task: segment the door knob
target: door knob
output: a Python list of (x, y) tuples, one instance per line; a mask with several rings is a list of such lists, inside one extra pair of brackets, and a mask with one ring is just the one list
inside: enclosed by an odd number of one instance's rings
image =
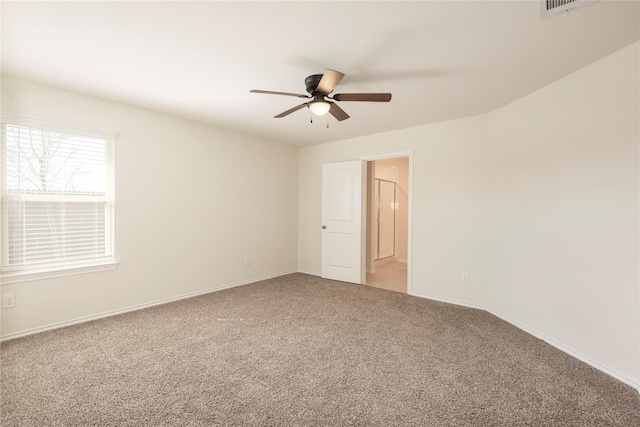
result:
[(322, 225), (322, 229), (326, 229), (327, 228), (326, 225)]

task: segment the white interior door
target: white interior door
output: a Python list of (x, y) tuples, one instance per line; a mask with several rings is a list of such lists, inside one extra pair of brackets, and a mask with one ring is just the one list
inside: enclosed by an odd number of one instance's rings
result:
[(363, 203), (367, 200), (362, 196), (366, 188), (366, 169), (363, 160), (323, 164), (322, 189), (322, 251), (321, 276), (325, 278), (360, 284), (364, 284), (365, 277), (365, 255), (363, 210)]

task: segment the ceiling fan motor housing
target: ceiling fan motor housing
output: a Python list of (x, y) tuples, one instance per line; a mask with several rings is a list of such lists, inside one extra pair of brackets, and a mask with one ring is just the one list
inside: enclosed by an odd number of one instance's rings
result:
[(315, 95), (316, 90), (319, 83), (323, 76), (323, 74), (313, 74), (315, 75), (308, 76), (305, 80), (306, 89), (309, 94), (314, 95)]

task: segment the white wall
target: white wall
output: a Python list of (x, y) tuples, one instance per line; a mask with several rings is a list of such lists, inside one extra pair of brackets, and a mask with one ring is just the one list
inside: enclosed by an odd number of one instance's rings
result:
[[(15, 292), (17, 307), (2, 311), (2, 332), (3, 336), (102, 313), (296, 270), (297, 200), (297, 148), (231, 132), (161, 114), (26, 81), (11, 77), (2, 76), (2, 111), (99, 128), (121, 131), (115, 145), (115, 231), (116, 257), (121, 265), (113, 271), (6, 285), (2, 286), (2, 293)], [(243, 266), (245, 256), (252, 258), (250, 267)]]
[(489, 135), (483, 180), (485, 191), (486, 270), (484, 277), (488, 300), (493, 309), (623, 375), (639, 380), (638, 364), (639, 286), (639, 125), (639, 43), (618, 52), (489, 115)]
[[(639, 43), (635, 43), (499, 110), (484, 115), (300, 149), (299, 158), (299, 270), (315, 274), (320, 272), (320, 212), (321, 164), (413, 149), (413, 203), (412, 294), (487, 308), (630, 384), (640, 380), (639, 257), (638, 241), (639, 195)], [(470, 285), (461, 285), (461, 272), (470, 272)]]
[(459, 286), (459, 274), (464, 268), (478, 270), (483, 264), (478, 259), (477, 254), (480, 249), (478, 225), (480, 220), (478, 183), (475, 178), (478, 166), (475, 160), (482, 152), (483, 134), (487, 121), (485, 117), (480, 116), (338, 142), (307, 147), (299, 151), (299, 229), (298, 234), (299, 256), (299, 271), (320, 275), (321, 223), (321, 167), (324, 162), (342, 161), (380, 154), (413, 151), (414, 172), (413, 177), (413, 257), (421, 266), (413, 269), (414, 292), (441, 294), (458, 301), (475, 301), (480, 294), (478, 287)]

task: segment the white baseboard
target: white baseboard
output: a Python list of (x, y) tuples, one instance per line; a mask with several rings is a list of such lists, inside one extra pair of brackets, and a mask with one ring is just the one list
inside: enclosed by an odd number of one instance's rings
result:
[[(34, 334), (90, 321), (113, 316), (147, 308), (201, 295), (261, 281), (298, 272), (315, 276), (320, 276), (316, 272), (299, 271), (289, 271), (233, 283), (226, 284), (198, 291), (115, 310), (78, 318), (4, 335), (0, 337), (1, 342)], [(624, 383), (640, 392), (639, 384), (626, 376), (598, 363), (583, 355), (527, 327), (492, 309), (475, 304), (412, 292), (409, 294), (418, 297), (475, 309), (484, 310), (531, 335), (546, 342), (550, 345)]]
[(640, 392), (639, 385), (637, 382), (614, 370), (599, 363), (566, 346), (555, 341), (507, 317), (502, 314), (491, 309), (485, 309), (491, 314), (513, 325), (535, 337), (544, 341), (550, 345), (587, 364), (634, 388)]
[(525, 326), (502, 314), (492, 309), (478, 305), (459, 301), (441, 298), (413, 292), (411, 295), (423, 298), (452, 304), (486, 311), (512, 325), (535, 337), (544, 341), (550, 345), (579, 360), (635, 389), (640, 393), (640, 386), (637, 382), (614, 370), (598, 363), (576, 351), (565, 346), (557, 342), (530, 328)]
[(222, 285), (202, 290), (150, 302), (127, 307), (120, 309), (104, 312), (98, 314), (86, 316), (52, 324), (4, 335), (0, 337), (0, 342), (6, 341), (46, 331), (60, 328), (99, 319), (113, 316), (143, 309), (176, 301), (201, 295), (261, 281), (294, 273), (298, 272), (294, 270), (242, 281)]
[(481, 310), (488, 311), (484, 307), (476, 304), (455, 300), (442, 298), (424, 294), (413, 292), (411, 292), (410, 295), (426, 299), (452, 304), (469, 308), (479, 309)]
[(314, 272), (306, 270), (298, 269), (298, 273), (306, 274), (314, 276), (321, 277), (321, 273), (317, 272)]
[(396, 257), (394, 256), (389, 256), (391, 257), (382, 258), (384, 259), (375, 260), (373, 265), (375, 270), (375, 267), (380, 266), (391, 263), (396, 262)]

